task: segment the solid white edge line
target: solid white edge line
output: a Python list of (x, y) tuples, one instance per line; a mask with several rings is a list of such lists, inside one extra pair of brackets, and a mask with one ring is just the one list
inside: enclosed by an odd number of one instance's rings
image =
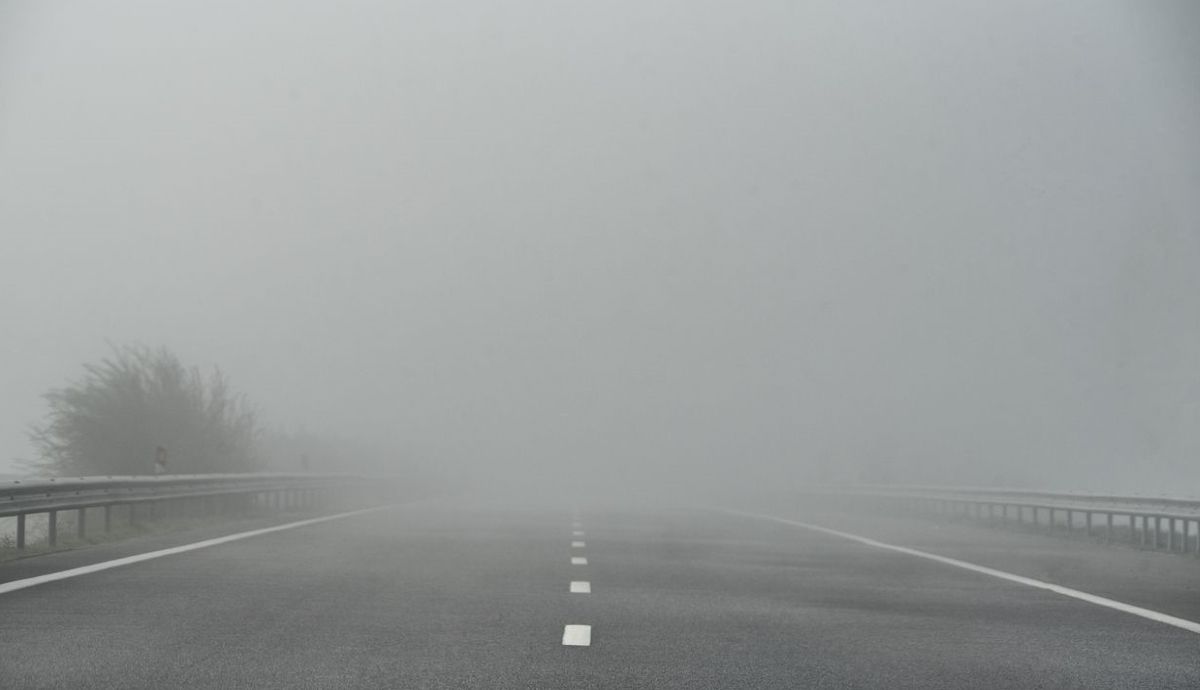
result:
[(349, 517), (392, 507), (391, 505), (368, 508), (294, 522), (215, 538), (88, 565), (8, 582), (0, 583), (0, 595), (35, 586), (150, 560), (210, 547), (262, 535)]
[(570, 581), (569, 593), (591, 593), (591, 588), (590, 581)]
[(865, 545), (921, 558), (1039, 589), (1050, 591), (1061, 595), (1137, 616), (1195, 633), (1200, 633), (1200, 623), (1084, 592), (1067, 587), (915, 549), (886, 543), (865, 537), (817, 525), (778, 517), (720, 508), (723, 513), (749, 518), (770, 521), (798, 527), (857, 542)]
[(571, 548), (585, 548), (586, 544), (584, 541), (571, 541)]
[(585, 625), (569, 624), (564, 627), (562, 642), (563, 646), (590, 646), (591, 642), (591, 625)]
[(585, 535), (584, 531), (580, 530), (575, 530), (571, 533), (573, 537), (579, 537), (581, 538), (585, 536)]
[(580, 557), (574, 556), (576, 557), (571, 557), (571, 565), (588, 565), (587, 557)]

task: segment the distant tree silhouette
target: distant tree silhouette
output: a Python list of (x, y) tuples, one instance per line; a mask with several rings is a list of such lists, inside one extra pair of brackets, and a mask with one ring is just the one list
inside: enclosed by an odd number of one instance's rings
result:
[(44, 396), (50, 408), (44, 422), (32, 426), (30, 435), (39, 458), (29, 464), (31, 470), (58, 475), (129, 475), (154, 473), (156, 459), (170, 457), (164, 471), (175, 474), (241, 472), (255, 469), (255, 442), (259, 433), (256, 415), (241, 395), (233, 393), (226, 378), (218, 368), (205, 376), (197, 367), (187, 368), (166, 348), (152, 349), (142, 346), (114, 346), (112, 355), (94, 364), (85, 364), (83, 377), (68, 386), (50, 391)]

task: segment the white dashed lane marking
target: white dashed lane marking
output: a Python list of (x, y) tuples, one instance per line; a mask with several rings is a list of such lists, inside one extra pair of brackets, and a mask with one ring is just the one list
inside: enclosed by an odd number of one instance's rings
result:
[[(562, 642), (563, 646), (574, 646), (589, 647), (591, 643), (591, 625), (569, 624), (564, 627)], [(578, 581), (572, 580), (569, 585), (569, 593), (586, 594), (591, 594), (591, 581)], [(572, 530), (572, 537), (581, 538), (585, 535), (577, 513), (573, 514)], [(573, 556), (569, 559), (572, 565), (588, 565), (587, 557), (580, 556)], [(587, 545), (580, 539), (571, 540), (571, 549), (583, 549)]]
[(563, 646), (590, 646), (591, 642), (591, 625), (585, 625), (569, 624), (565, 626), (562, 641)]

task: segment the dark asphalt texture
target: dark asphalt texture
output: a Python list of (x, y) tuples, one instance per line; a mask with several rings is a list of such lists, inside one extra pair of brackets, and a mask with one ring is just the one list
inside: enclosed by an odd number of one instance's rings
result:
[[(657, 688), (1200, 688), (1200, 635), (1036, 589), (780, 524), (691, 509), (581, 509), (588, 566), (570, 566), (571, 514), (567, 509), (507, 509), (443, 501), (416, 504), (229, 543), (0, 595), (0, 688)], [(966, 526), (890, 523), (825, 515), (821, 524), (955, 557), (980, 556), (990, 566), (1038, 577), (1037, 565), (1064, 552), (1053, 540)], [(1146, 557), (1083, 543), (1070, 572), (1117, 599), (1151, 597), (1174, 616), (1197, 610), (1188, 588), (1200, 575), (1195, 559), (1160, 554), (1149, 574), (1170, 573), (1159, 586), (1129, 576), (1127, 563), (1107, 575), (1107, 561)], [(123, 543), (0, 565), (0, 581), (97, 560), (135, 548)], [(564, 624), (593, 625), (591, 647), (561, 646)], [(591, 580), (593, 594), (568, 594), (570, 580)]]

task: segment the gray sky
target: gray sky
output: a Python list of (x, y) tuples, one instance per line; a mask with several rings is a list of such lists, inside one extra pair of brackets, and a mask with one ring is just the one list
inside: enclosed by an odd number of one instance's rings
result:
[(1200, 492), (1200, 439), (1200, 15), (1189, 2), (682, 2), (4, 2), (0, 3), (0, 466), (31, 454), (25, 429), (43, 414), (42, 392), (69, 380), (116, 341), (167, 345), (193, 364), (220, 364), (274, 425), (355, 437), (482, 476), (625, 479), (635, 474), (689, 483), (857, 476)]

